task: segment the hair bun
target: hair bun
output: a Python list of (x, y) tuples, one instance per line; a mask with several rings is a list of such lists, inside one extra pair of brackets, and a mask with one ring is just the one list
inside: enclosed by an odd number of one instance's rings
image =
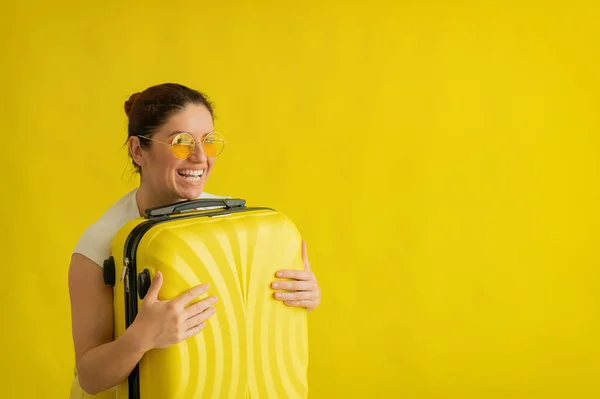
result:
[(132, 94), (129, 99), (125, 102), (124, 107), (125, 112), (129, 118), (131, 110), (134, 103), (140, 94), (139, 92), (136, 93)]

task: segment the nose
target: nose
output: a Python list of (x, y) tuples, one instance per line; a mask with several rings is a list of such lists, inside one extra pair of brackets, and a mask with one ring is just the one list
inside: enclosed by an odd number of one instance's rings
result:
[(201, 163), (206, 163), (208, 159), (207, 155), (204, 151), (202, 143), (196, 143), (195, 146), (194, 150), (190, 156), (189, 159), (191, 161)]

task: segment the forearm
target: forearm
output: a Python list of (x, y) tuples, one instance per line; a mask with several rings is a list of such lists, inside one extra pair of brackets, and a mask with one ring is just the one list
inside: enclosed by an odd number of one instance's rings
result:
[(135, 330), (129, 327), (124, 334), (115, 340), (99, 346), (86, 352), (77, 363), (78, 374), (80, 386), (87, 392), (93, 395), (113, 387), (119, 384), (128, 377), (130, 373), (143, 356), (144, 352), (137, 341)]

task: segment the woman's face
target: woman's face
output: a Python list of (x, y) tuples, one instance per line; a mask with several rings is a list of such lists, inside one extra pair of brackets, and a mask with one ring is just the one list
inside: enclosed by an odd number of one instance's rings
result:
[[(131, 152), (136, 163), (142, 168), (142, 184), (149, 186), (151, 192), (164, 201), (192, 200), (199, 198), (214, 163), (215, 158), (208, 158), (204, 152), (200, 142), (207, 133), (211, 132), (214, 128), (211, 114), (205, 106), (201, 105), (190, 104), (182, 110), (171, 116), (163, 126), (151, 136), (151, 138), (169, 144), (164, 144), (153, 141), (147, 141), (147, 148), (141, 148), (137, 137), (131, 137), (129, 143)], [(191, 156), (186, 159), (178, 159), (173, 153), (170, 144), (175, 136), (182, 131), (191, 134), (196, 142), (195, 149)]]

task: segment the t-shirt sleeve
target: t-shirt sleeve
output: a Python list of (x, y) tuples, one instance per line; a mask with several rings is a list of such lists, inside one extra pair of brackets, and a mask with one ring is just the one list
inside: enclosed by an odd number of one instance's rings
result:
[(229, 196), (217, 195), (204, 192), (202, 192), (199, 198), (202, 199), (230, 199), (233, 197)]
[(110, 256), (112, 239), (107, 234), (107, 229), (99, 222), (88, 227), (81, 236), (76, 245), (72, 253), (78, 253), (85, 256), (97, 264), (98, 266), (103, 267), (104, 260)]

